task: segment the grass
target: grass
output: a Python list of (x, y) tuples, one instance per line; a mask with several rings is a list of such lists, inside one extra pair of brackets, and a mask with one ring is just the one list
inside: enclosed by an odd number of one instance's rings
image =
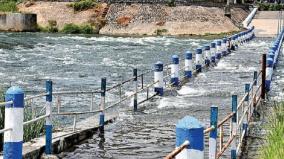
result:
[(71, 3), (72, 4), (68, 4), (68, 6), (73, 8), (75, 12), (76, 11), (81, 11), (89, 9), (95, 7), (97, 4), (98, 3), (94, 0), (79, 0), (79, 1)]
[(15, 0), (0, 0), (0, 12), (16, 12), (17, 10), (17, 1)]
[(267, 136), (267, 145), (264, 146), (261, 152), (261, 159), (278, 159), (283, 158), (284, 154), (284, 102), (283, 102), (279, 104), (278, 104), (274, 107), (273, 114), (271, 114), (271, 117), (268, 126), (269, 132)]
[(94, 33), (94, 31), (93, 27), (89, 24), (82, 25), (70, 24), (66, 24), (61, 31), (62, 33), (71, 34), (90, 34)]

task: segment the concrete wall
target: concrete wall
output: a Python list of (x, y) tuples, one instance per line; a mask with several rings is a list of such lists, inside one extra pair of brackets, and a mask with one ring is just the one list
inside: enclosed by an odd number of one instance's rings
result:
[(36, 31), (37, 27), (37, 15), (35, 14), (31, 14), (13, 13), (2, 13), (4, 14), (0, 14), (0, 30), (3, 31)]

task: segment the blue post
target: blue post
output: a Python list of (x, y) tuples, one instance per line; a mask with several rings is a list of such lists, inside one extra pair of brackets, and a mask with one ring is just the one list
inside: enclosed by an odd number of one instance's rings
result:
[(202, 49), (201, 48), (197, 48), (196, 51), (196, 72), (201, 72), (202, 70)]
[(218, 119), (218, 107), (216, 106), (211, 106), (210, 117), (210, 126), (215, 128), (213, 129), (215, 130), (210, 131), (209, 146), (209, 159), (216, 159), (217, 145), (217, 133), (218, 127), (217, 129)]
[(219, 60), (221, 59), (221, 55), (222, 49), (221, 44), (221, 40), (217, 40), (217, 52), (216, 59)]
[(156, 92), (159, 96), (163, 96), (163, 88), (164, 84), (163, 79), (163, 63), (159, 61), (158, 62), (154, 64), (154, 82), (158, 82), (154, 84), (154, 92)]
[(137, 68), (133, 69), (133, 72), (134, 80), (133, 80), (135, 84), (135, 90), (136, 94), (134, 96), (134, 103), (133, 101), (134, 107), (134, 112), (138, 111), (137, 110), (138, 105), (138, 101), (137, 97), (138, 99), (137, 95), (138, 87), (138, 83), (137, 78), (138, 80), (137, 73), (137, 69), (135, 69)]
[(227, 54), (227, 38), (223, 38), (222, 41), (222, 56), (226, 56)]
[(210, 49), (211, 53), (211, 62), (213, 63), (217, 62), (214, 60), (217, 58), (215, 57), (216, 51), (216, 44), (217, 43), (213, 42), (211, 44), (211, 51)]
[(100, 134), (103, 134), (104, 132), (105, 114), (104, 116), (105, 105), (105, 101), (106, 89), (106, 78), (102, 78), (101, 81), (101, 102), (100, 109), (99, 124), (99, 130)]
[(178, 86), (179, 84), (179, 57), (177, 55), (173, 55), (172, 58), (171, 73), (171, 82), (173, 86)]
[(186, 51), (185, 56), (185, 70), (184, 74), (185, 72), (185, 77), (187, 78), (191, 78), (192, 76), (192, 53), (190, 51)]
[(13, 101), (13, 104), (6, 104), (5, 107), (5, 129), (11, 128), (11, 130), (4, 133), (4, 155), (3, 153), (4, 159), (18, 159), (22, 158), (23, 142), (23, 129), (24, 109), (24, 92), (21, 88), (17, 87), (12, 87), (7, 90), (5, 97), (5, 102)]
[(204, 51), (205, 49), (204, 53), (205, 51), (205, 64), (208, 68), (210, 64), (210, 57), (211, 59), (210, 54), (210, 46), (208, 45), (206, 45)]
[[(248, 126), (248, 115), (249, 117), (248, 113), (249, 115), (251, 110), (250, 108), (249, 110), (245, 116), (243, 120), (243, 123), (242, 128), (244, 132), (245, 130), (245, 136), (247, 136)], [(245, 84), (245, 93), (249, 93), (250, 89), (250, 84)], [(249, 95), (247, 95), (245, 99), (245, 101), (249, 103)], [(249, 108), (249, 105), (248, 106)]]
[(47, 92), (46, 99), (46, 115), (50, 115), (45, 119), (46, 121), (45, 129), (46, 131), (46, 138), (45, 153), (47, 154), (51, 154), (52, 152), (52, 128), (53, 130), (52, 121), (52, 94), (53, 88), (52, 86), (53, 84), (51, 80), (47, 80), (49, 81), (46, 81), (46, 94)]
[(186, 140), (190, 142), (189, 146), (176, 156), (176, 159), (204, 159), (204, 129), (203, 124), (199, 122), (196, 118), (189, 116), (187, 116), (177, 122), (176, 127), (176, 147), (181, 146), (179, 145), (183, 144)]
[[(232, 95), (232, 111), (234, 114), (232, 117), (232, 121), (231, 119), (232, 125), (231, 136), (236, 135), (237, 131), (237, 95)], [(231, 144), (231, 159), (236, 159), (236, 146), (237, 148), (236, 138), (234, 138)]]
[(258, 81), (257, 80), (258, 72), (256, 71), (254, 71), (254, 75), (253, 79), (254, 81), (253, 85), (255, 85), (256, 86)]
[(265, 84), (266, 92), (270, 91), (271, 81), (272, 81), (273, 67), (273, 59), (269, 58), (268, 57), (266, 64), (267, 62), (266, 71), (266, 75)]

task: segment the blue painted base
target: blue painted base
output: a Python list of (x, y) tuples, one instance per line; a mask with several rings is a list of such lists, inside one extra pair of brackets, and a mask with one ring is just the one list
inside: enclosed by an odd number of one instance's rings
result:
[(227, 54), (227, 52), (226, 51), (222, 51), (222, 56), (226, 56)]
[(202, 65), (196, 65), (196, 72), (199, 72), (197, 73), (202, 72)]
[(192, 76), (192, 71), (185, 71), (184, 74), (186, 78), (191, 78)]
[(158, 93), (159, 96), (163, 96), (164, 93), (163, 88), (161, 88), (155, 87), (154, 90), (154, 92)]
[(236, 159), (237, 158), (236, 155), (236, 150), (231, 150), (231, 159)]
[(46, 136), (46, 140), (45, 153), (48, 154), (52, 154), (52, 125), (45, 125)]
[(215, 60), (215, 56), (212, 56), (211, 58), (211, 62), (213, 63), (217, 62)]
[(205, 65), (208, 66), (210, 65), (210, 60), (209, 59), (205, 59)]
[(171, 82), (173, 86), (178, 86), (179, 85), (179, 81), (178, 77), (173, 77), (175, 78), (171, 78)]
[(103, 134), (104, 132), (104, 123), (105, 125), (104, 119), (104, 115), (101, 111), (99, 118), (99, 130), (100, 134)]
[(243, 124), (243, 129), (245, 132), (245, 136), (247, 136), (247, 134), (248, 124), (243, 123), (245, 124)]
[(221, 58), (221, 53), (217, 53), (216, 58), (218, 60), (222, 59)]
[(271, 81), (272, 80), (265, 80), (265, 86), (266, 92), (269, 92), (270, 91)]
[(4, 145), (4, 150), (3, 148), (4, 154), (3, 153), (4, 159), (21, 159), (22, 157), (22, 152), (23, 142), (5, 142)]

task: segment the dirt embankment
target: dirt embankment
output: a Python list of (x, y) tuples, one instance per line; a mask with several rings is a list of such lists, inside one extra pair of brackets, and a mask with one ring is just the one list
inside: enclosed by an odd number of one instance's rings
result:
[[(76, 12), (71, 7), (67, 7), (70, 2), (46, 2), (40, 1), (38, 2), (34, 2), (30, 4), (23, 3), (18, 5), (19, 12), (33, 13), (37, 14), (38, 25), (42, 27), (48, 26), (50, 21), (55, 21), (58, 29), (61, 30), (65, 24), (69, 24), (71, 23), (79, 25), (86, 24), (90, 24), (94, 26), (98, 29), (100, 34), (122, 36), (131, 36), (136, 35), (140, 36), (147, 35), (195, 35), (216, 34), (237, 31), (240, 29), (236, 26), (236, 23), (240, 23), (245, 19), (249, 12), (242, 10), (244, 9), (236, 8), (232, 9), (232, 20), (224, 15), (224, 11), (222, 8), (212, 7), (190, 6), (185, 6), (169, 7), (165, 5), (156, 4), (133, 4), (129, 5), (123, 4), (110, 4), (105, 20), (102, 16), (107, 6), (106, 4), (99, 4), (95, 7), (84, 11)], [(106, 21), (106, 25), (102, 27), (102, 26)]]
[(249, 12), (239, 8), (232, 9), (232, 20), (224, 15), (224, 10), (220, 8), (212, 7), (184, 6), (170, 7), (163, 5), (150, 5), (134, 4), (130, 5), (120, 4), (112, 4), (107, 15), (107, 24), (100, 30), (100, 34), (113, 35), (183, 35), (195, 35), (216, 34), (237, 31), (240, 29), (234, 24), (240, 23), (245, 19)]
[(60, 31), (64, 26), (66, 24), (71, 24), (71, 23), (79, 25), (87, 24), (91, 24), (94, 26), (98, 25), (101, 23), (99, 18), (102, 14), (104, 9), (105, 6), (106, 8), (106, 4), (100, 4), (95, 7), (91, 9), (85, 10), (86, 11), (75, 12), (73, 8), (68, 6), (71, 2), (33, 2), (28, 4), (26, 3), (22, 3), (17, 6), (19, 11), (21, 12), (28, 13), (33, 13), (37, 14), (37, 22), (39, 26), (44, 27), (48, 26), (49, 25), (49, 21), (56, 21), (57, 25), (57, 27)]

